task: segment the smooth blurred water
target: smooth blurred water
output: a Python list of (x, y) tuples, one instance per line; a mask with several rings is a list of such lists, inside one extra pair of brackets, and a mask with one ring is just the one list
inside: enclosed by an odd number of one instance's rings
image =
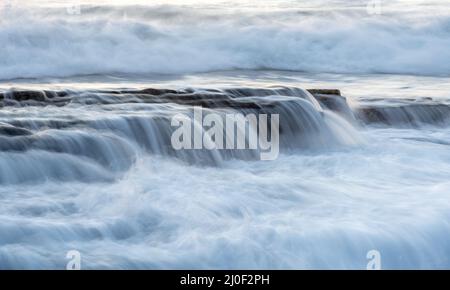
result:
[[(234, 2), (178, 1), (166, 2), (82, 1), (81, 15), (69, 15), (63, 1), (29, 1), (25, 4), (9, 1), (13, 4), (0, 11), (0, 92), (7, 96), (18, 90), (45, 90), (66, 92), (71, 99), (60, 108), (49, 103), (29, 106), (11, 99), (1, 100), (0, 115), (0, 269), (65, 269), (69, 250), (79, 250), (83, 269), (115, 268), (122, 269), (240, 269), (320, 269), (339, 268), (366, 269), (368, 251), (379, 250), (383, 269), (450, 268), (450, 136), (448, 112), (450, 98), (449, 11), (447, 1), (384, 1), (382, 15), (368, 15), (365, 1), (262, 1)], [(279, 159), (268, 162), (254, 160), (251, 153), (215, 152), (174, 152), (167, 143), (171, 130), (166, 121), (172, 114), (187, 111), (190, 107), (170, 102), (146, 103), (131, 94), (116, 95), (110, 91), (148, 88), (191, 89), (195, 94), (216, 88), (219, 92), (244, 87), (273, 89), (273, 86), (340, 89), (347, 100), (351, 116), (339, 114), (320, 107), (297, 89), (298, 97), (275, 94), (268, 99), (281, 101), (276, 107), (288, 128)], [(255, 103), (265, 103), (265, 97), (255, 94)]]
[[(283, 151), (277, 160), (269, 162), (228, 159), (215, 166), (195, 164), (195, 155), (179, 155), (175, 158), (143, 148), (159, 148), (144, 140), (164, 141), (164, 135), (154, 135), (152, 117), (182, 108), (172, 105), (138, 104), (84, 105), (83, 100), (91, 95), (86, 92), (65, 107), (3, 107), (0, 111), (1, 122), (24, 126), (33, 132), (35, 140), (24, 149), (6, 149), (4, 141), (0, 159), (1, 176), (0, 199), (0, 264), (2, 268), (65, 268), (65, 253), (73, 249), (81, 251), (83, 268), (350, 268), (365, 269), (367, 262), (366, 253), (373, 249), (380, 251), (383, 268), (449, 268), (449, 216), (450, 132), (447, 126), (434, 124), (410, 127), (348, 124), (341, 127), (328, 123), (331, 129), (347, 141), (338, 146), (312, 147), (291, 151)], [(245, 85), (259, 87), (271, 84), (342, 88), (354, 112), (368, 103), (388, 107), (395, 100), (410, 103), (447, 103), (446, 78), (394, 76), (369, 76), (309, 75), (269, 71), (265, 72), (236, 72), (183, 76), (166, 79), (149, 79), (134, 77), (118, 77), (109, 82), (107, 77), (93, 77), (90, 88), (158, 86), (172, 88), (188, 83), (195, 87), (241, 87)], [(2, 85), (26, 88), (80, 88), (89, 84), (89, 78), (81, 79), (71, 78), (66, 80), (6, 83)], [(194, 164), (184, 162), (186, 156), (194, 156)], [(433, 98), (420, 101), (419, 96)]]

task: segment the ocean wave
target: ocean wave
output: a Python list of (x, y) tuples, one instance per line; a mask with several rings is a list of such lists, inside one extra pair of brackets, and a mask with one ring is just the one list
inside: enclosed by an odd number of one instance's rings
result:
[(365, 9), (341, 9), (331, 10), (294, 8), (276, 9), (203, 9), (178, 5), (129, 6), (98, 6), (82, 5), (79, 13), (72, 14), (64, 7), (13, 6), (3, 10), (0, 19), (0, 79), (37, 78), (48, 76), (62, 77), (75, 75), (124, 73), (137, 74), (177, 74), (236, 69), (268, 69), (313, 72), (358, 73), (384, 73), (450, 76), (450, 15), (445, 13), (429, 14), (392, 12), (388, 11), (380, 15), (369, 15)]

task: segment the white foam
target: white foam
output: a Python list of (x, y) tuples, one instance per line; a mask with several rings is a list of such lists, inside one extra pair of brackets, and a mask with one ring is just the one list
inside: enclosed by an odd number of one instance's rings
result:
[(450, 232), (448, 211), (450, 204), (448, 197), (450, 166), (450, 156), (446, 145), (396, 138), (416, 136), (448, 139), (448, 134), (407, 130), (402, 131), (386, 129), (366, 132), (371, 144), (354, 150), (308, 155), (283, 155), (276, 161), (267, 163), (235, 161), (229, 162), (222, 168), (187, 167), (171, 160), (154, 157), (143, 158), (120, 182), (109, 184), (48, 183), (38, 187), (1, 187), (0, 252), (3, 267), (30, 268), (64, 268), (66, 251), (76, 249), (81, 252), (84, 268), (340, 268), (366, 269), (366, 253), (373, 249), (380, 251), (384, 268), (448, 268), (450, 251), (446, 238)]
[(237, 4), (234, 8), (202, 4), (192, 7), (179, 4), (140, 6), (83, 5), (80, 15), (69, 15), (64, 6), (13, 6), (2, 13), (0, 31), (0, 47), (1, 79), (30, 77), (84, 75), (89, 74), (142, 73), (173, 74), (235, 69), (259, 69), (263, 68), (315, 72), (363, 73), (392, 73), (430, 75), (450, 75), (450, 40), (448, 4), (440, 2), (426, 6), (430, 11), (421, 6), (404, 6), (407, 12), (395, 6), (385, 10), (382, 15), (369, 15), (364, 6), (356, 8), (348, 4), (339, 4), (335, 10), (313, 4), (314, 9), (308, 9), (303, 5), (292, 3), (286, 8), (281, 4), (277, 6), (271, 2), (271, 6), (256, 5), (248, 7)]

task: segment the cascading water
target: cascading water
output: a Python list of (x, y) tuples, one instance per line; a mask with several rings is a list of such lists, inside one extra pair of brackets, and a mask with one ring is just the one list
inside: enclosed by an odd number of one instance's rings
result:
[[(429, 247), (433, 239), (441, 239), (450, 229), (445, 221), (449, 204), (444, 197), (448, 183), (441, 181), (450, 171), (447, 162), (450, 157), (442, 142), (447, 133), (412, 129), (397, 130), (393, 139), (391, 126), (397, 124), (399, 114), (376, 113), (384, 119), (373, 119), (371, 111), (404, 110), (402, 106), (382, 106), (382, 102), (365, 103), (350, 107), (339, 92), (284, 88), (98, 90), (36, 91), (12, 89), (1, 93), (0, 128), (0, 208), (0, 259), (2, 268), (64, 268), (66, 250), (75, 249), (83, 253), (85, 268), (246, 268), (365, 268), (365, 253), (374, 248), (389, 254), (384, 261), (386, 267), (415, 267), (424, 263), (431, 267), (447, 267), (448, 260), (439, 258), (450, 253), (450, 248), (444, 243)], [(174, 150), (169, 142), (174, 129), (170, 124), (172, 116), (181, 112), (192, 117), (192, 109), (197, 106), (214, 113), (263, 113), (280, 115), (280, 156), (275, 161), (258, 161), (258, 152), (251, 150)], [(412, 126), (445, 126), (437, 113), (448, 109), (445, 103), (427, 104), (416, 118), (401, 118)], [(417, 142), (433, 151), (434, 157), (417, 155)], [(419, 202), (421, 211), (414, 211), (414, 219), (421, 217), (412, 227), (402, 227), (411, 223), (411, 209)], [(428, 166), (436, 166), (433, 176), (425, 172)], [(403, 218), (388, 222), (399, 213)], [(423, 193), (430, 197), (423, 203)], [(406, 182), (415, 179), (411, 187)], [(362, 199), (358, 207), (352, 206)], [(410, 191), (407, 197), (401, 194)]]
[[(209, 91), (196, 90), (176, 91), (149, 89), (138, 91), (110, 92), (49, 92), (14, 90), (4, 92), (1, 99), (3, 108), (0, 114), (0, 131), (2, 159), (1, 165), (5, 168), (1, 172), (0, 179), (3, 184), (30, 182), (43, 182), (47, 180), (76, 181), (109, 181), (120, 176), (116, 174), (128, 171), (140, 155), (149, 154), (173, 157), (192, 164), (201, 164), (218, 165), (223, 161), (231, 158), (242, 159), (257, 159), (257, 150), (183, 150), (177, 151), (172, 148), (171, 139), (174, 129), (171, 125), (171, 118), (178, 113), (185, 113), (192, 116), (192, 109), (197, 106), (204, 106), (207, 112), (213, 112), (222, 114), (233, 113), (278, 114), (282, 116), (280, 122), (281, 144), (282, 150), (317, 149), (331, 148), (341, 145), (356, 144), (362, 140), (356, 131), (350, 124), (333, 112), (323, 109), (316, 99), (308, 92), (298, 89), (283, 88), (279, 89), (236, 89)], [(198, 130), (205, 132), (201, 126), (193, 126)]]
[[(366, 1), (276, 0), (255, 1), (157, 0), (79, 0), (67, 7), (68, 1), (52, 0), (0, 0), (0, 269), (66, 269), (68, 252), (79, 251), (83, 269), (366, 269), (372, 253), (379, 253), (381, 269), (450, 269), (450, 129), (449, 2), (445, 0), (382, 1), (381, 11), (371, 10)], [(200, 134), (207, 145), (217, 141), (206, 123), (196, 120), (195, 108), (202, 108), (203, 115), (218, 115), (217, 124), (226, 125), (228, 115), (268, 116), (223, 138), (227, 141), (246, 132), (244, 143), (251, 143), (251, 136), (265, 131), (258, 126), (265, 121), (279, 126), (279, 153), (274, 160), (260, 160), (266, 149), (174, 149), (172, 118), (178, 114), (189, 121), (190, 141)]]

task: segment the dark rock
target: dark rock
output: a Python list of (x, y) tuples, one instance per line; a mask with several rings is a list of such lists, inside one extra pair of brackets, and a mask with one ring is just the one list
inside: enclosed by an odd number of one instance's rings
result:
[(308, 90), (320, 104), (321, 104), (322, 108), (330, 110), (337, 113), (343, 117), (348, 121), (352, 122), (352, 123), (356, 122), (356, 119), (351, 108), (349, 106), (346, 98), (341, 95), (339, 90), (335, 90), (325, 89), (326, 90), (318, 89)]
[(30, 91), (26, 90), (28, 91), (11, 91), (7, 93), (7, 96), (15, 100), (20, 102), (23, 101), (27, 101), (31, 100), (35, 101), (44, 102), (46, 101), (46, 97), (45, 92), (41, 91)]
[(341, 94), (340, 90), (334, 89), (308, 89), (307, 91), (314, 95), (318, 94), (325, 95), (334, 95), (341, 96)]
[(159, 96), (167, 94), (175, 94), (182, 93), (182, 92), (174, 90), (168, 89), (162, 89), (150, 88), (146, 88), (146, 89), (131, 91), (121, 91), (121, 93), (122, 93), (141, 94), (157, 96)]
[[(304, 90), (299, 88), (291, 87), (257, 88), (240, 88), (231, 88), (222, 90), (218, 89), (191, 89), (191, 88), (176, 90), (172, 89), (148, 88), (137, 90), (111, 90), (89, 91), (78, 92), (74, 91), (53, 91), (47, 90), (43, 91), (21, 90), (14, 89), (0, 94), (0, 107), (9, 106), (45, 106), (49, 105), (58, 106), (63, 106), (73, 102), (86, 105), (105, 104), (136, 103), (173, 103), (181, 105), (200, 106), (207, 108), (259, 109), (263, 106), (269, 106), (272, 101), (268, 101), (267, 104), (261, 105), (261, 100), (256, 100), (251, 97), (255, 97), (284, 96), (303, 98), (309, 98)], [(345, 103), (345, 98), (341, 97), (339, 90), (321, 89), (308, 90), (315, 95), (324, 106), (331, 110), (342, 110), (338, 103)]]
[(380, 124), (392, 126), (409, 127), (415, 127), (426, 124), (437, 125), (446, 125), (450, 120), (450, 105), (435, 103), (433, 104), (413, 104), (389, 106), (363, 106), (357, 109), (357, 114), (360, 120), (367, 124)]
[(9, 136), (28, 136), (33, 134), (32, 132), (26, 129), (13, 126), (8, 124), (0, 123), (0, 135)]

